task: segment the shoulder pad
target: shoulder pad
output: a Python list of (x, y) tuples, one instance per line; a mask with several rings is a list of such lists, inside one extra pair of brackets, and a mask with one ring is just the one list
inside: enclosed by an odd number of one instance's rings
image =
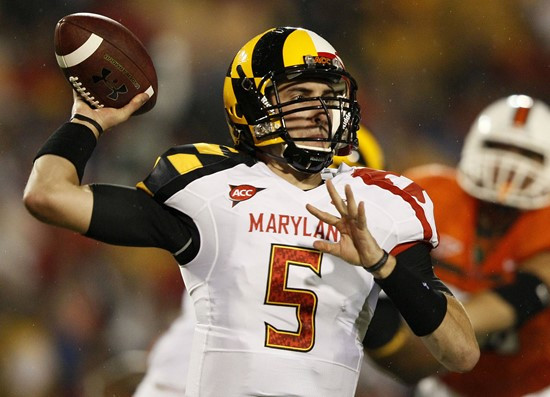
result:
[(353, 177), (359, 177), (366, 185), (372, 185), (390, 192), (393, 196), (398, 197), (405, 202), (413, 209), (416, 218), (420, 223), (422, 227), (422, 236), (418, 237), (431, 244), (434, 248), (438, 243), (438, 239), (433, 211), (433, 203), (425, 190), (419, 185), (407, 177), (391, 172), (366, 168), (356, 168), (353, 173)]
[(182, 189), (193, 180), (242, 164), (252, 165), (256, 162), (254, 158), (233, 148), (221, 145), (204, 143), (197, 143), (173, 147), (167, 151), (158, 158), (151, 173), (143, 181), (138, 183), (137, 187), (158, 198), (167, 198), (177, 191)]
[(367, 184), (382, 183), (386, 182), (391, 184), (391, 182), (387, 181), (387, 175), (399, 176), (399, 174), (393, 172), (365, 167), (354, 167), (353, 172), (353, 177), (359, 177)]

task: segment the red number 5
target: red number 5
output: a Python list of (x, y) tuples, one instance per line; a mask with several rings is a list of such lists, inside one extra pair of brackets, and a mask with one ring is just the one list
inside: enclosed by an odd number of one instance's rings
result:
[(304, 289), (290, 288), (287, 285), (290, 266), (297, 266), (308, 267), (320, 278), (320, 273), (322, 254), (316, 250), (290, 246), (272, 245), (268, 281), (265, 304), (271, 305), (295, 307), (298, 326), (297, 331), (280, 330), (265, 322), (266, 330), (265, 344), (267, 347), (307, 352), (313, 348), (315, 340), (315, 316), (317, 304), (317, 295), (312, 291)]

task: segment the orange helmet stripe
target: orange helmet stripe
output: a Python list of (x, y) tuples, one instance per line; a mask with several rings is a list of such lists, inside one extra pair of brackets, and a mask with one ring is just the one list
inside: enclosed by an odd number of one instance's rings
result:
[(522, 107), (518, 107), (516, 111), (514, 117), (513, 122), (515, 126), (522, 126), (526, 124), (529, 112), (531, 108)]

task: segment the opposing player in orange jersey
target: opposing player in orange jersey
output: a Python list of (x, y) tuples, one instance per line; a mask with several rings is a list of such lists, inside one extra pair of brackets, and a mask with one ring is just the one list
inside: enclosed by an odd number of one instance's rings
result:
[[(456, 170), (436, 165), (418, 167), (406, 173), (428, 192), (434, 203), (434, 211), (441, 244), (433, 251), (435, 272), (463, 302), (473, 324), (482, 352), (480, 360), (472, 372), (460, 374), (446, 374), (421, 380), (416, 389), (417, 396), (496, 396), (503, 397), (548, 395), (550, 391), (550, 313), (549, 304), (550, 268), (550, 167), (550, 110), (545, 103), (524, 95), (514, 95), (494, 102), (480, 113), (467, 136), (460, 161)], [(371, 323), (369, 334), (377, 329), (372, 324), (394, 330), (393, 338), (387, 338), (382, 342), (371, 337), (371, 355), (381, 365), (410, 383), (441, 369), (427, 354), (422, 354), (422, 347), (402, 322), (399, 326), (399, 316), (386, 309), (386, 315)]]

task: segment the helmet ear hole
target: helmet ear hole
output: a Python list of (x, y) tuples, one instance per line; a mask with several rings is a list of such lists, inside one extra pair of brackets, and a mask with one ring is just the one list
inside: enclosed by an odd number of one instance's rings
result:
[(241, 110), (240, 106), (237, 104), (235, 104), (235, 105), (228, 108), (227, 109), (228, 112), (232, 117), (239, 118), (239, 119), (243, 118), (243, 113)]
[(241, 118), (243, 117), (243, 113), (239, 105), (237, 103), (234, 107), (233, 112), (236, 117)]

